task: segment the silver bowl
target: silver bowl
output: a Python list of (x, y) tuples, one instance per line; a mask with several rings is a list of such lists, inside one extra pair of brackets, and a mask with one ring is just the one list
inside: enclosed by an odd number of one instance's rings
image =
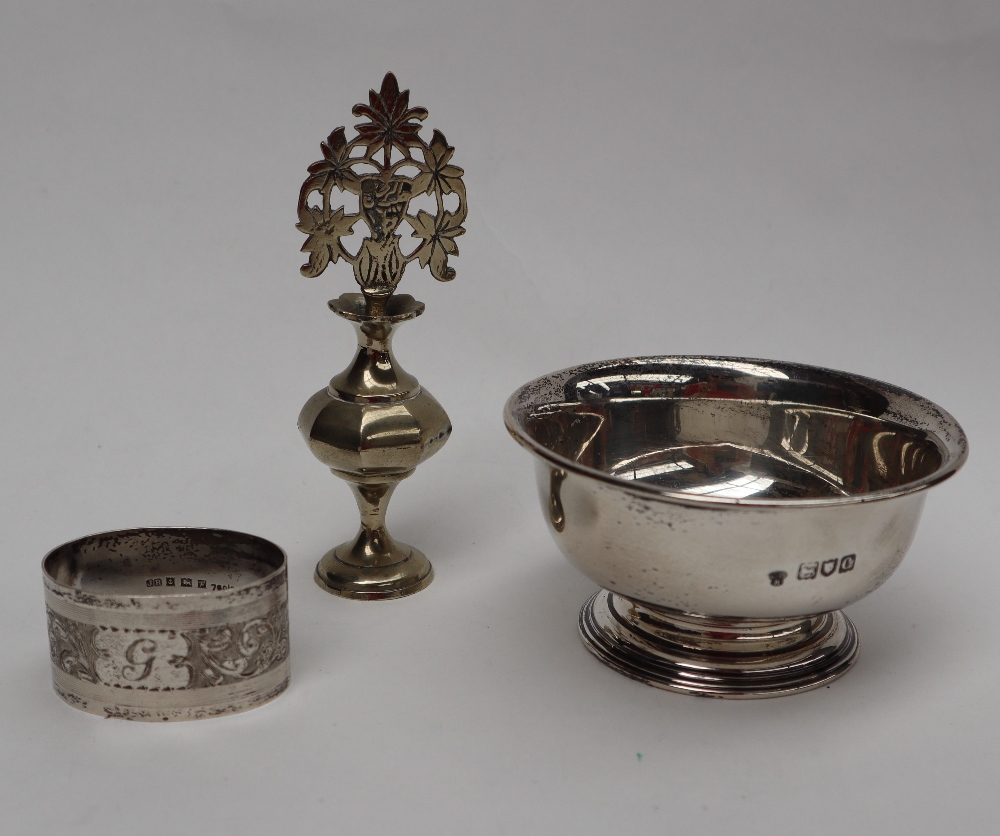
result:
[(846, 672), (858, 657), (856, 628), (840, 610), (878, 588), (899, 565), (913, 538), (929, 488), (954, 474), (967, 458), (966, 434), (950, 414), (915, 394), (872, 379), (799, 364), (740, 358), (679, 356), (624, 359), (582, 365), (538, 378), (517, 390), (505, 405), (505, 423), (513, 438), (535, 455), (537, 482), (544, 514), (559, 548), (575, 566), (603, 588), (581, 609), (580, 630), (586, 647), (619, 672), (660, 688), (705, 696), (739, 698), (779, 696), (821, 686)]

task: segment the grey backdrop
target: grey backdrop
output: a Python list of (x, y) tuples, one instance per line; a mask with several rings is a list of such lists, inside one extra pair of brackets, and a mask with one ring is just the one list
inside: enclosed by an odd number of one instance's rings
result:
[[(994, 2), (304, 2), (6, 2), (0, 11), (0, 213), (3, 473), (0, 524), (5, 571), (0, 614), (0, 796), (6, 833), (435, 834), (608, 833), (989, 833), (995, 825), (998, 728), (997, 488), (998, 268), (1000, 261), (1000, 7)], [(752, 704), (705, 701), (660, 692), (611, 673), (587, 654), (576, 636), (576, 612), (594, 587), (559, 556), (538, 512), (528, 456), (507, 438), (499, 415), (507, 394), (530, 377), (585, 360), (653, 353), (735, 354), (815, 363), (888, 380), (932, 398), (956, 415), (972, 438), (969, 466), (932, 495), (910, 555), (884, 589), (849, 609), (863, 640), (859, 665), (829, 690)], [(401, 330), (396, 353), (449, 410), (456, 430), (448, 446), (398, 490), (389, 514), (392, 530), (430, 555), (438, 575), (429, 590), (399, 602), (360, 604), (323, 595), (310, 578), (319, 554), (354, 531), (357, 514), (347, 489), (313, 460), (294, 428), (299, 406), (349, 360), (353, 334), (324, 304), (354, 284), (343, 264), (314, 281), (300, 277), (294, 199), (320, 142), (390, 69), (457, 149), (472, 206), (453, 284), (409, 269), (402, 288), (427, 302), (427, 315)], [(103, 720), (69, 709), (51, 693), (39, 561), (51, 546), (95, 530), (152, 524), (233, 527), (274, 539), (290, 555), (293, 686), (270, 706), (232, 718), (160, 727)]]

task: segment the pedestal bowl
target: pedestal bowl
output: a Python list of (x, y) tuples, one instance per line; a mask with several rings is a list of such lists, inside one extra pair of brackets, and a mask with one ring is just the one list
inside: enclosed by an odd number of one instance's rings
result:
[(840, 610), (878, 588), (899, 565), (913, 538), (929, 488), (954, 474), (967, 458), (966, 436), (953, 417), (923, 397), (872, 379), (806, 365), (740, 358), (678, 356), (624, 359), (582, 365), (538, 378), (517, 390), (505, 405), (505, 423), (513, 438), (535, 455), (537, 483), (544, 515), (559, 548), (576, 567), (602, 587), (581, 609), (579, 630), (588, 649), (617, 671), (660, 688), (703, 696), (734, 698), (773, 697), (819, 687), (846, 672), (858, 657), (857, 630)]

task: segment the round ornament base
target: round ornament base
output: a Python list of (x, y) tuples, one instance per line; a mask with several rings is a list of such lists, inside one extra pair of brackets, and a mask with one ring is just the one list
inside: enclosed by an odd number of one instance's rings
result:
[(346, 543), (326, 553), (317, 565), (314, 578), (317, 584), (326, 591), (341, 597), (362, 600), (381, 600), (401, 598), (415, 593), (427, 587), (433, 579), (433, 566), (421, 551), (405, 544), (393, 542), (393, 552), (405, 554), (402, 559), (389, 565), (359, 565), (343, 560), (351, 555), (353, 543)]

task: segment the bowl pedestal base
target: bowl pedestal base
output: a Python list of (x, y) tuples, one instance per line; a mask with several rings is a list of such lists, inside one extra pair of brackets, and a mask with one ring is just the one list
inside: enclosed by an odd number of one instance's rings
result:
[(694, 615), (642, 603), (602, 589), (581, 608), (579, 627), (585, 646), (607, 665), (625, 675), (658, 688), (705, 697), (747, 699), (781, 696), (821, 687), (847, 672), (856, 660), (858, 652), (857, 632), (852, 622), (840, 611), (788, 619), (729, 618)]

